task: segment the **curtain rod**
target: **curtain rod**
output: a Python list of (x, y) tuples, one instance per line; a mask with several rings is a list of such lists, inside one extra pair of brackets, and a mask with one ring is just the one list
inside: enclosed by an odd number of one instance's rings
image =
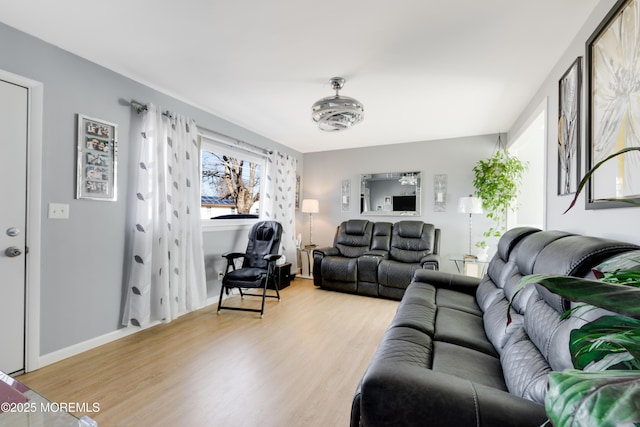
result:
[[(259, 154), (272, 154), (273, 150), (262, 148), (221, 133), (204, 128), (200, 126), (197, 126), (201, 136), (210, 138), (227, 145), (241, 149)], [(130, 105), (136, 110), (138, 114), (148, 111), (148, 105), (140, 103), (134, 100), (131, 100)], [(167, 117), (172, 118), (172, 112), (166, 111), (162, 114)]]
[[(131, 107), (135, 109), (138, 114), (149, 111), (148, 110), (148, 106), (145, 104), (140, 103), (134, 100), (132, 100), (131, 102), (130, 100)], [(165, 117), (172, 118), (173, 118), (173, 114), (169, 111), (167, 110), (162, 113)]]
[(273, 152), (273, 150), (260, 147), (235, 138), (225, 134), (198, 126), (201, 136), (211, 139), (229, 146), (233, 147), (258, 154), (265, 155), (271, 155)]

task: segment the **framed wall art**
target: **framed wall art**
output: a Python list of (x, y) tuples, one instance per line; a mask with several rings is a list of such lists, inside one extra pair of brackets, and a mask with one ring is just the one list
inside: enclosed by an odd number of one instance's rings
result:
[(434, 177), (434, 212), (446, 212), (446, 204), (447, 182), (447, 174), (435, 174)]
[(77, 149), (77, 176), (76, 199), (85, 199), (109, 201), (117, 201), (117, 125), (103, 120), (93, 118), (78, 114)]
[(351, 180), (347, 179), (343, 179), (341, 185), (341, 203), (342, 211), (348, 211), (350, 207), (351, 187)]
[[(587, 151), (587, 168), (591, 168), (609, 156), (624, 148), (640, 146), (640, 111), (638, 104), (640, 97), (640, 54), (640, 32), (638, 16), (640, 16), (640, 0), (619, 0), (586, 42), (587, 92), (588, 100), (586, 133)], [(629, 201), (640, 202), (640, 152), (632, 151), (605, 162), (591, 177), (587, 190), (586, 209), (628, 207), (633, 206)]]
[(575, 194), (580, 178), (580, 116), (582, 72), (581, 63), (583, 57), (578, 57), (564, 74), (559, 81), (558, 137), (558, 195)]

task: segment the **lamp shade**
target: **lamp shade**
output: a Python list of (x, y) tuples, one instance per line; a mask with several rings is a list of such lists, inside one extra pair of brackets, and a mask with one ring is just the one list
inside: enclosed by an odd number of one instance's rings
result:
[(304, 213), (318, 213), (319, 211), (319, 201), (316, 199), (303, 199), (302, 203), (301, 210)]
[(483, 214), (482, 205), (482, 200), (483, 199), (471, 196), (463, 197), (459, 198), (458, 207), (458, 213), (478, 214)]

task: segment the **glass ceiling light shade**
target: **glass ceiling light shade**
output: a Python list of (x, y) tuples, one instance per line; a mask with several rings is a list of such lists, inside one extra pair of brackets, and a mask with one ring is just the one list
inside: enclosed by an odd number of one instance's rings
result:
[(332, 89), (336, 91), (336, 95), (324, 98), (313, 104), (312, 109), (312, 119), (317, 123), (320, 130), (329, 132), (342, 131), (347, 129), (361, 122), (364, 118), (364, 109), (362, 104), (358, 101), (352, 98), (339, 95), (339, 91), (344, 87), (345, 79), (339, 77), (335, 77), (330, 80)]

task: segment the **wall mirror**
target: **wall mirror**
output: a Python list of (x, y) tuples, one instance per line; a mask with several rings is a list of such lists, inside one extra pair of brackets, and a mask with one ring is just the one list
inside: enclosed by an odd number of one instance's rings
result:
[(394, 172), (389, 173), (365, 174), (361, 175), (361, 193), (360, 210), (362, 215), (399, 216), (421, 216), (421, 172)]

